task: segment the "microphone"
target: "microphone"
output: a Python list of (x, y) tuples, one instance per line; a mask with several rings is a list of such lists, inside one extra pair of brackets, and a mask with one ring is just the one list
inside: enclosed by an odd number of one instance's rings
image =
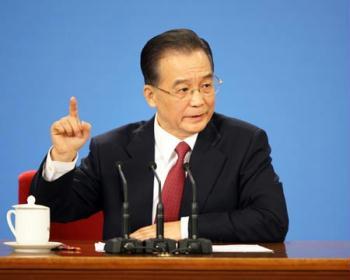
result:
[(116, 162), (116, 167), (122, 182), (123, 188), (123, 195), (124, 197), (122, 207), (122, 237), (117, 237), (107, 240), (104, 248), (107, 253), (116, 254), (122, 254), (127, 253), (132, 254), (139, 253), (143, 253), (142, 241), (135, 239), (129, 237), (129, 213), (128, 192), (127, 181), (124, 174), (122, 170), (122, 162)]
[(155, 162), (151, 162), (149, 165), (149, 167), (152, 171), (157, 181), (158, 185), (158, 201), (156, 215), (156, 226), (157, 238), (159, 239), (163, 239), (164, 237), (164, 206), (162, 201), (162, 197), (161, 182), (158, 175), (156, 171), (157, 166)]
[(191, 183), (192, 187), (192, 196), (191, 213), (189, 227), (189, 238), (183, 239), (178, 242), (178, 252), (188, 254), (208, 254), (212, 253), (212, 242), (208, 239), (202, 238), (198, 238), (198, 214), (197, 191), (197, 187), (191, 171), (188, 162), (183, 165), (184, 170), (186, 171)]
[(149, 165), (150, 170), (152, 171), (158, 183), (158, 201), (156, 215), (156, 238), (152, 238), (145, 241), (145, 253), (168, 253), (174, 251), (176, 248), (176, 240), (164, 238), (164, 206), (162, 201), (161, 182), (158, 175), (156, 171), (157, 166), (155, 162), (150, 162)]

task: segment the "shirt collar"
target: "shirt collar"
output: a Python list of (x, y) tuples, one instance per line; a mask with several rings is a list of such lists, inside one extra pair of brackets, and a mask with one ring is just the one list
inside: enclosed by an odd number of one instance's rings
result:
[(166, 160), (169, 160), (176, 147), (179, 143), (183, 141), (187, 143), (190, 147), (192, 152), (198, 135), (198, 133), (192, 135), (184, 139), (179, 139), (166, 131), (159, 125), (157, 119), (157, 114), (154, 121), (154, 126), (155, 144), (157, 148)]

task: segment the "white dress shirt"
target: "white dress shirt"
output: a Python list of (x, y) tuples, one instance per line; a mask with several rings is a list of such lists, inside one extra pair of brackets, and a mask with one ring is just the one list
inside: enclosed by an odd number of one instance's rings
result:
[[(157, 165), (157, 172), (160, 179), (162, 188), (168, 173), (171, 168), (176, 162), (178, 157), (175, 151), (176, 146), (181, 142), (184, 141), (190, 146), (191, 150), (185, 155), (185, 162), (188, 162), (197, 138), (198, 133), (182, 140), (177, 138), (164, 130), (158, 123), (156, 115), (154, 123), (155, 147), (155, 161)], [(72, 170), (75, 166), (78, 159), (78, 154), (72, 162), (61, 162), (52, 160), (50, 154), (52, 148), (50, 148), (44, 166), (42, 175), (44, 179), (50, 182), (55, 180)], [(153, 200), (152, 217), (152, 221), (155, 221), (156, 208), (158, 201), (158, 182), (154, 178)], [(189, 217), (183, 217), (181, 220), (181, 238), (188, 238), (188, 225)]]

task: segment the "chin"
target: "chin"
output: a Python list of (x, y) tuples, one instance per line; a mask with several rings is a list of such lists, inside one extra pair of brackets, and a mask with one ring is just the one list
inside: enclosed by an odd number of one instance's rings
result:
[(208, 122), (204, 122), (202, 123), (192, 124), (187, 126), (186, 129), (187, 130), (189, 134), (195, 134), (201, 132), (206, 126)]
[(185, 118), (185, 120), (183, 123), (183, 129), (185, 132), (186, 130), (189, 135), (194, 135), (192, 134), (198, 133), (205, 129), (205, 128), (210, 120), (210, 119), (212, 115), (211, 113), (209, 118), (209, 114), (205, 114), (200, 118)]

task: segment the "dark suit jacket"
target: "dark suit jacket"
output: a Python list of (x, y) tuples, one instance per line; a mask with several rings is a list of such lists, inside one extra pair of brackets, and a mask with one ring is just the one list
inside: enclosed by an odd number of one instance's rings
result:
[[(190, 164), (194, 177), (197, 181), (199, 209), (199, 236), (209, 238), (213, 241), (236, 242), (276, 242), (283, 241), (288, 229), (288, 216), (282, 186), (271, 164), (270, 149), (265, 131), (247, 123), (215, 113), (207, 126), (198, 136), (190, 160)], [(88, 216), (100, 210), (104, 210), (104, 240), (121, 235), (121, 208), (123, 196), (121, 182), (115, 167), (116, 161), (121, 161), (128, 182), (129, 192), (129, 204), (131, 217), (130, 232), (152, 223), (152, 208), (154, 176), (148, 168), (149, 162), (154, 160), (154, 117), (149, 121), (130, 124), (91, 139), (89, 155), (83, 159), (80, 166), (53, 182), (46, 182), (42, 177), (42, 165), (34, 179), (30, 191), (37, 198), (37, 203), (51, 207), (51, 217), (53, 221), (67, 222)], [(191, 186), (187, 178), (181, 208), (181, 216), (189, 216), (192, 195)]]

